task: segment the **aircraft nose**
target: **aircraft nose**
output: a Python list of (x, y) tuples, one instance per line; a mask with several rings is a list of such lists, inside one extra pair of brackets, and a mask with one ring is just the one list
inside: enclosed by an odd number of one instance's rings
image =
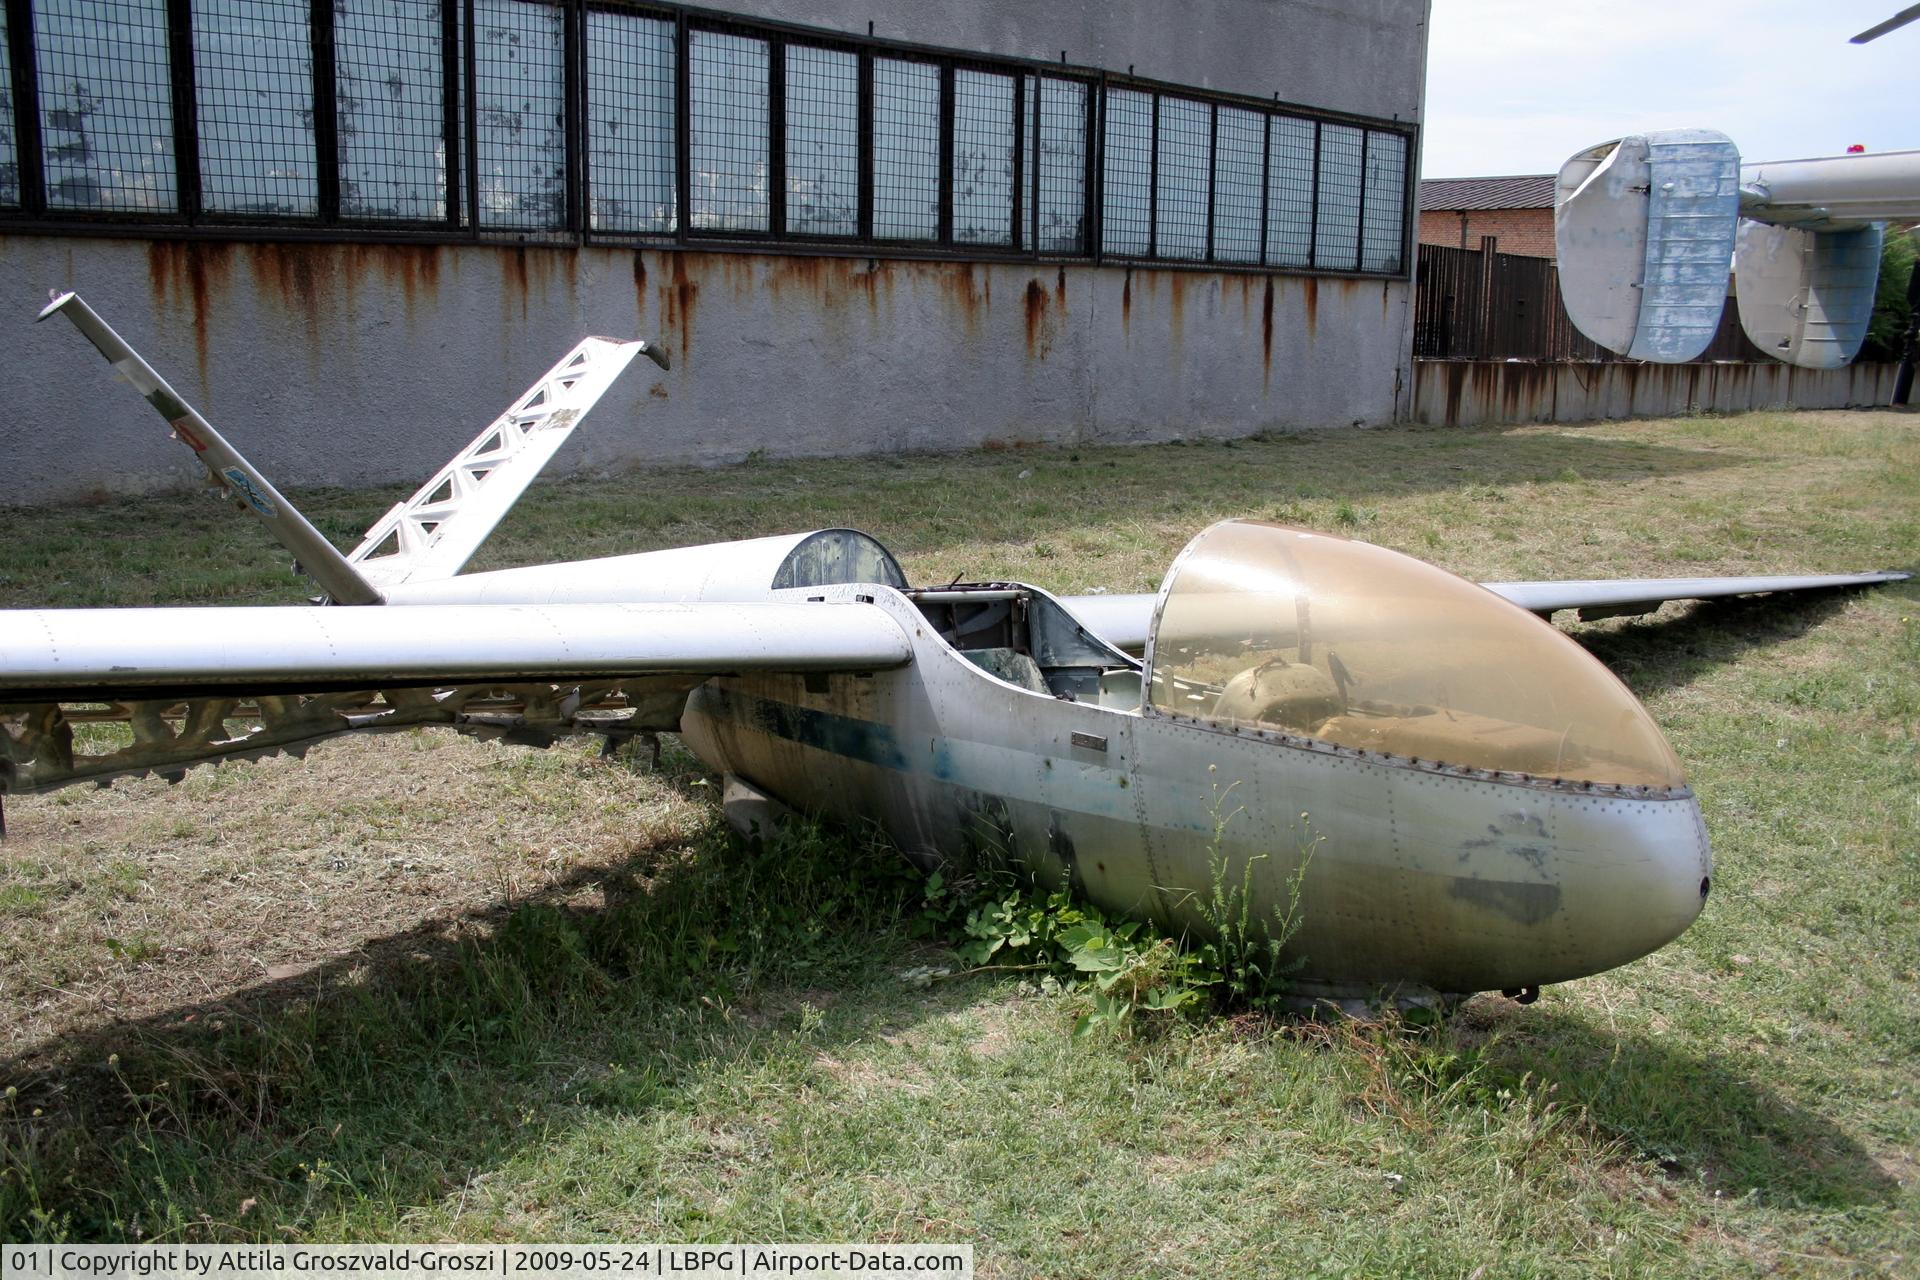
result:
[(1648, 800), (1621, 798), (1595, 801), (1577, 806), (1576, 818), (1562, 827), (1561, 855), (1568, 870), (1569, 938), (1574, 966), (1587, 973), (1601, 972), (1648, 954), (1679, 937), (1701, 913), (1712, 888), (1712, 859), (1699, 801), (1690, 795)]

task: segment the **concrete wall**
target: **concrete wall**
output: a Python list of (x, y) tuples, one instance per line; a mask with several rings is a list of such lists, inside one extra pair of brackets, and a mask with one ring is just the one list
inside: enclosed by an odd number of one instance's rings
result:
[(1615, 363), (1423, 360), (1415, 362), (1413, 419), (1438, 426), (1550, 421), (1571, 422), (1630, 417), (1660, 417), (1695, 412), (1736, 412), (1760, 409), (1819, 409), (1889, 405), (1897, 365), (1858, 364), (1835, 370), (1810, 370), (1775, 362), (1664, 365), (1623, 362)]
[(1419, 120), (1423, 102), (1428, 0), (1146, 0), (988, 0), (879, 6), (860, 0), (759, 0), (713, 5), (771, 19), (865, 35), (871, 21), (875, 37), (1006, 56), (1066, 62), (1185, 85), (1403, 121)]
[[(1030, 264), (993, 264), (596, 247), (275, 243), (0, 234), (0, 386), (15, 426), (0, 437), (0, 507), (184, 487), (200, 481), (195, 459), (65, 323), (30, 324), (48, 290), (75, 288), (282, 487), (422, 481), (585, 333), (660, 337), (676, 360), (669, 375), (638, 362), (556, 460), (554, 470), (726, 461), (750, 454), (811, 455), (968, 448), (990, 441), (1123, 441), (1392, 421), (1411, 412), (1411, 286), (1401, 281)], [(1080, 0), (896, 6), (879, 10), (838, 0), (755, 0), (742, 14), (882, 36), (989, 54), (1054, 59), (1180, 83), (1401, 120), (1417, 119), (1423, 92), (1427, 0), (1215, 0), (1189, 6)]]
[(0, 324), (7, 354), (0, 370), (15, 427), (0, 438), (0, 502), (22, 504), (198, 484), (195, 458), (65, 321), (30, 322), (47, 289), (74, 286), (230, 439), (282, 486), (422, 481), (584, 334), (659, 337), (675, 359), (669, 374), (637, 361), (559, 456), (555, 468), (722, 462), (750, 454), (809, 455), (968, 448), (990, 441), (1122, 441), (1390, 421), (1409, 410), (1408, 286), (1402, 281), (637, 250), (104, 241), (0, 236), (0, 298), (19, 300)]

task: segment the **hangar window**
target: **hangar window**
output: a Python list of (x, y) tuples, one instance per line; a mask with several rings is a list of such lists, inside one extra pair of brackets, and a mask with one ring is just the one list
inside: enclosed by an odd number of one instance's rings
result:
[(1367, 134), (1360, 269), (1364, 271), (1395, 272), (1401, 269), (1402, 255), (1400, 221), (1405, 192), (1406, 150), (1405, 138), (1373, 129)]
[(1213, 165), (1213, 255), (1216, 260), (1237, 263), (1259, 263), (1262, 255), (1261, 194), (1266, 117), (1240, 108), (1223, 107), (1218, 110)]
[(19, 202), (19, 182), (13, 113), (13, 89), (11, 69), (11, 48), (6, 11), (0, 7), (0, 206), (16, 206)]
[(1413, 128), (1046, 61), (950, 51), (643, 0), (5, 0), (0, 15), (0, 165), (0, 225), (99, 235), (103, 225), (155, 235), (290, 223), (350, 238), (757, 245), (844, 253), (855, 245), (990, 260), (1133, 260), (1184, 265), (1404, 274)]
[(558, 6), (524, 0), (476, 0), (474, 35), (477, 179), (476, 206), (480, 226), (498, 228), (555, 229), (565, 226), (565, 158), (567, 150), (564, 14)]
[(794, 235), (851, 237), (858, 234), (859, 176), (859, 57), (850, 52), (799, 45), (787, 45), (785, 73), (785, 219), (787, 232)]
[(354, 220), (437, 221), (446, 218), (448, 206), (447, 121), (443, 91), (447, 79), (446, 18), (439, 3), (416, 0), (334, 0), (334, 22), (340, 217)]
[(691, 224), (694, 229), (727, 232), (766, 232), (769, 228), (769, 71), (770, 57), (768, 41), (714, 31), (692, 31), (690, 54)]
[(957, 244), (1011, 245), (1014, 227), (1015, 87), (1015, 77), (962, 69), (954, 73), (952, 162), (952, 237)]
[(1320, 129), (1320, 147), (1317, 181), (1316, 218), (1313, 265), (1321, 268), (1352, 269), (1357, 265), (1361, 201), (1364, 131), (1350, 126), (1323, 124)]
[(195, 0), (192, 10), (201, 203), (204, 209), (241, 215), (311, 216), (319, 210), (314, 126), (312, 45), (307, 0)]
[(46, 206), (55, 209), (157, 213), (176, 209), (168, 26), (165, 0), (42, 0), (34, 9), (36, 78), (39, 96)]
[(1205, 103), (1170, 97), (1160, 97), (1156, 132), (1155, 237), (1154, 256), (1173, 259), (1202, 260), (1208, 256), (1208, 211), (1211, 199), (1210, 152), (1212, 109)]
[(675, 141), (676, 54), (673, 24), (657, 18), (593, 9), (587, 13), (587, 139), (591, 228), (619, 232), (666, 233), (677, 229)]
[(934, 241), (939, 232), (941, 73), (936, 65), (877, 56), (873, 61), (872, 151), (873, 155), (872, 235), (882, 241)]
[(1148, 93), (1124, 89), (1109, 89), (1105, 96), (1103, 243), (1107, 254), (1145, 257), (1151, 253), (1153, 136), (1154, 98)]
[(1031, 156), (1037, 143), (1037, 160), (1028, 159), (1022, 172), (1033, 174), (1031, 199), (1034, 210), (1034, 239), (1041, 253), (1077, 254), (1085, 250), (1085, 219), (1089, 89), (1083, 82), (1049, 77), (1027, 77), (1030, 125), (1024, 131)]
[(1313, 121), (1287, 116), (1274, 116), (1270, 117), (1267, 153), (1268, 168), (1265, 261), (1276, 266), (1304, 267), (1311, 264), (1314, 215), (1314, 180), (1317, 127)]

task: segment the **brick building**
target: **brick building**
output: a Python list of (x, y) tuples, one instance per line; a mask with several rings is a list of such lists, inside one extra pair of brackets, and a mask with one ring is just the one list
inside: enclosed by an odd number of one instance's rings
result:
[(1482, 237), (1496, 236), (1498, 252), (1548, 258), (1556, 257), (1553, 213), (1555, 177), (1551, 174), (1496, 177), (1422, 180), (1419, 184), (1419, 208), (1418, 243), (1478, 249)]

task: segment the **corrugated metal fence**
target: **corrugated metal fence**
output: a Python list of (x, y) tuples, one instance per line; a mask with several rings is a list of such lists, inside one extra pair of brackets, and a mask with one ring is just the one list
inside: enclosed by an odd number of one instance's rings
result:
[[(1589, 341), (1575, 329), (1562, 304), (1556, 263), (1549, 259), (1493, 252), (1484, 246), (1480, 250), (1419, 245), (1413, 353), (1416, 359), (1516, 359), (1546, 361), (1613, 361), (1625, 359)], [(1720, 330), (1700, 361), (1771, 361), (1749, 341), (1739, 325), (1736, 308), (1728, 306), (1722, 316)]]

